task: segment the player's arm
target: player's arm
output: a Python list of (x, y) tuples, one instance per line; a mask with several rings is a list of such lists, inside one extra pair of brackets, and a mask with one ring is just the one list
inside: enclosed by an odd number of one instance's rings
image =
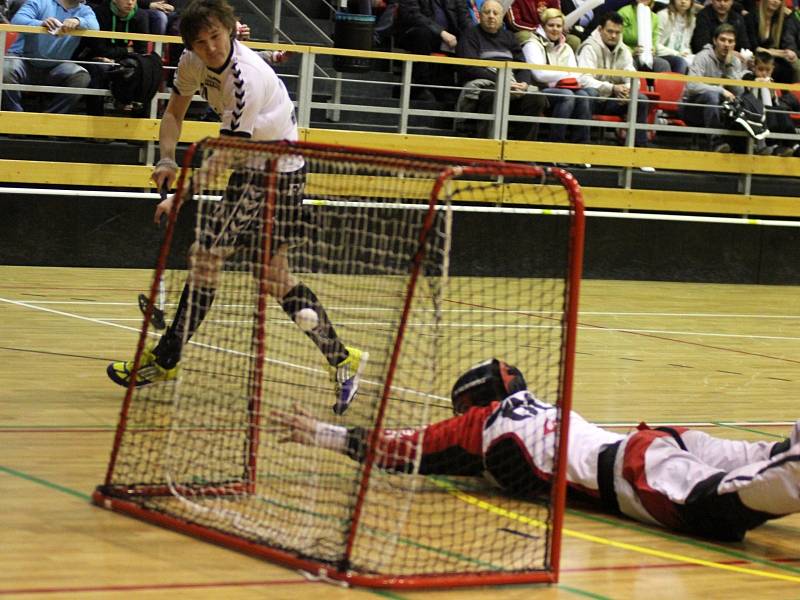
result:
[[(181, 134), (183, 122), (193, 96), (183, 96), (178, 94), (173, 90), (160, 123), (159, 138), (160, 160), (156, 163), (151, 178), (156, 184), (159, 190), (173, 187), (179, 168), (175, 158), (177, 145)], [(157, 205), (154, 217), (155, 224), (160, 224), (162, 215), (168, 215), (172, 208), (175, 196), (170, 196)]]
[[(491, 412), (491, 406), (478, 409), (473, 409), (464, 414), (421, 428), (383, 429), (378, 435), (375, 454), (377, 467), (404, 473), (412, 473), (418, 461), (420, 474), (478, 475), (483, 471), (482, 448), (482, 434), (484, 421)], [(286, 434), (280, 441), (320, 447), (344, 454), (361, 463), (366, 459), (371, 430), (357, 427), (346, 428), (316, 419), (298, 407), (291, 413), (274, 411), (271, 420), (286, 429)]]

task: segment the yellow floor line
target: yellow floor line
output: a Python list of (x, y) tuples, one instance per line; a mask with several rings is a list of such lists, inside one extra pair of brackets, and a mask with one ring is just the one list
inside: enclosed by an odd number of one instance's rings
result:
[[(748, 575), (763, 577), (796, 583), (800, 583), (800, 577), (725, 564), (674, 553), (662, 551), (627, 543), (617, 541), (569, 529), (563, 527), (562, 534), (570, 537), (669, 560), (698, 565)], [(476, 507), (496, 515), (520, 522), (524, 524), (544, 529), (547, 525), (541, 521), (492, 504), (468, 494), (443, 481), (435, 480), (436, 485), (441, 486), (458, 499)]]

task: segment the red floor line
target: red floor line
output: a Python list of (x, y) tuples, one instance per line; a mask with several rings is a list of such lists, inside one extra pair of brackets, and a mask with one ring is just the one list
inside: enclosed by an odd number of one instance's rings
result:
[(0, 589), (0, 595), (25, 594), (77, 593), (124, 592), (154, 590), (179, 589), (198, 589), (203, 588), (289, 585), (313, 583), (315, 582), (302, 578), (289, 580), (264, 580), (229, 582), (189, 583), (159, 584), (144, 584), (68, 587), (23, 588), (11, 589)]

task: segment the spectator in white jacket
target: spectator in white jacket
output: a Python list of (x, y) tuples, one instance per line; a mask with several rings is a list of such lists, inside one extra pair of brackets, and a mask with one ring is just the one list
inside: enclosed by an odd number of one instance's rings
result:
[[(589, 121), (592, 115), (589, 92), (581, 88), (576, 74), (571, 72), (540, 69), (533, 67), (531, 71), (536, 84), (549, 99), (552, 117), (560, 119), (577, 119)], [(566, 41), (564, 33), (564, 16), (558, 8), (548, 8), (540, 15), (541, 23), (529, 40), (522, 48), (526, 61), (536, 66), (549, 65), (576, 67), (577, 61), (574, 52)], [(567, 142), (567, 125), (560, 123), (551, 123), (549, 127), (549, 140), (553, 142)], [(571, 127), (570, 142), (587, 143), (590, 137), (589, 125), (576, 125)]]
[[(601, 16), (598, 26), (577, 50), (577, 66), (596, 69), (635, 71), (632, 54), (622, 40), (622, 18), (617, 12), (608, 12)], [(613, 75), (583, 74), (580, 79), (581, 87), (591, 90), (590, 95), (596, 93), (599, 97), (592, 105), (593, 114), (604, 114), (622, 116), (627, 115), (631, 94), (630, 78)], [(637, 97), (637, 123), (646, 123), (648, 115), (647, 99), (640, 93)], [(642, 147), (647, 145), (647, 132), (638, 128), (635, 137), (635, 145)]]
[(691, 40), (695, 26), (695, 19), (692, 6), (694, 0), (670, 0), (667, 9), (659, 13), (660, 25), (657, 50), (657, 55), (667, 61), (670, 65), (670, 71), (686, 75), (694, 57), (691, 48)]

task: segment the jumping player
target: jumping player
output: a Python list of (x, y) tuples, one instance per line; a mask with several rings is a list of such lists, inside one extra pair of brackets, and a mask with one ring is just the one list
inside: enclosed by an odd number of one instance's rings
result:
[[(221, 135), (262, 141), (299, 139), (294, 108), (283, 83), (259, 55), (235, 39), (236, 21), (233, 10), (226, 0), (195, 0), (181, 13), (180, 32), (186, 48), (179, 61), (170, 98), (160, 124), (159, 143), (161, 157), (153, 170), (152, 179), (160, 189), (171, 187), (179, 171), (174, 155), (184, 119), (194, 93), (199, 90), (221, 120)], [(223, 261), (253, 236), (259, 234), (259, 219), (263, 209), (265, 167), (250, 164), (235, 170), (229, 179), (224, 202), (219, 203), (218, 214), (209, 219), (190, 250), (190, 273), (171, 324), (154, 348), (145, 349), (136, 378), (136, 386), (165, 381), (177, 378), (183, 344), (191, 338), (211, 307)], [(278, 179), (272, 254), (268, 276), (268, 290), (292, 320), (301, 310), (310, 308), (316, 312), (318, 324), (306, 333), (327, 360), (337, 395), (334, 411), (338, 414), (345, 412), (357, 391), (360, 377), (369, 355), (356, 348), (345, 346), (338, 337), (321, 303), (310, 289), (291, 274), (287, 254), (290, 247), (303, 241), (307, 219), (302, 205), (306, 168), (302, 156), (286, 155), (277, 160)], [(106, 372), (114, 382), (127, 387), (133, 371), (133, 361), (110, 363)], [(158, 205), (154, 215), (156, 224), (171, 211), (175, 198), (170, 195)], [(213, 154), (206, 162), (214, 162)]]
[[(651, 428), (643, 424), (628, 435), (606, 431), (572, 412), (570, 417), (567, 480), (571, 492), (588, 497), (608, 511), (689, 534), (725, 541), (741, 541), (747, 531), (771, 519), (800, 511), (800, 420), (796, 423), (789, 438), (779, 442), (746, 442), (715, 438), (703, 432), (680, 427)], [(534, 397), (518, 369), (494, 358), (472, 367), (455, 382), (451, 398), (456, 416), (418, 429), (388, 429), (381, 432), (375, 457), (381, 468), (410, 474), (419, 460), (419, 474), (483, 475), (508, 494), (530, 496), (545, 488), (553, 476), (554, 445), (546, 440), (557, 431), (557, 408)], [(327, 448), (363, 462), (369, 431), (359, 428), (347, 428), (320, 421), (299, 410), (294, 413), (273, 412), (273, 420), (288, 430), (283, 440)]]

